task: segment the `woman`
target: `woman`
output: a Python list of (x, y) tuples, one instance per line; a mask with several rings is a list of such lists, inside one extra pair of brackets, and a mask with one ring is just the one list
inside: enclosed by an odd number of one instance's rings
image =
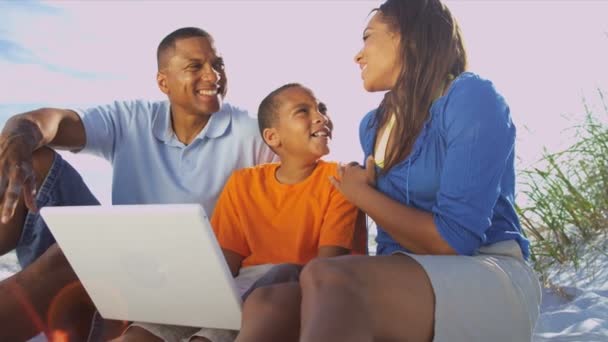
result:
[(515, 131), (506, 102), (490, 82), (466, 71), (466, 55), (458, 26), (447, 8), (438, 0), (388, 0), (375, 11), (363, 33), (364, 46), (354, 59), (361, 68), (364, 87), (367, 91), (388, 91), (378, 108), (365, 116), (360, 126), (360, 140), (367, 160), (364, 167), (352, 164), (342, 167), (339, 179), (331, 180), (343, 194), (378, 224), (377, 256), (352, 256), (314, 261), (305, 267), (298, 285), (276, 286), (254, 292), (245, 305), (243, 329), (239, 341), (279, 340), (296, 339), (294, 331), (300, 328), (300, 341), (529, 341), (539, 312), (540, 290), (537, 278), (525, 261), (529, 254), (529, 244), (522, 232), (513, 204), (515, 183), (514, 156)]

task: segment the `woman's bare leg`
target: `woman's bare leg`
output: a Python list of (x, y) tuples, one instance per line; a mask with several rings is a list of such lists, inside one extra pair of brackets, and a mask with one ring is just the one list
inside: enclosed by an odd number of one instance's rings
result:
[(403, 255), (373, 257), (361, 256), (351, 256), (314, 260), (304, 268), (300, 281), (302, 292), (302, 331), (300, 341), (304, 342), (343, 341), (366, 341), (431, 341), (433, 337), (434, 319), (434, 295), (431, 284), (423, 268), (413, 258)]

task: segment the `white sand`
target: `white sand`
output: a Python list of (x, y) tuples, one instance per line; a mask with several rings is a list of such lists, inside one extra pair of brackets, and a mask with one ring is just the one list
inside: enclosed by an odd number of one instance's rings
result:
[(564, 294), (560, 295), (550, 289), (544, 289), (541, 316), (537, 324), (535, 337), (534, 341), (608, 341), (608, 256), (601, 255), (592, 260), (584, 260), (579, 270), (569, 269), (551, 272), (550, 278), (554, 284), (560, 287)]

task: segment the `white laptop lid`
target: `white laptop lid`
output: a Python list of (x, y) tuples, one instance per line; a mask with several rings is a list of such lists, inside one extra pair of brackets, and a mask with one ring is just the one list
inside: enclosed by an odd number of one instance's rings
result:
[(230, 272), (203, 208), (196, 204), (162, 205), (81, 206), (63, 207), (46, 207), (41, 209), (41, 214), (75, 272), (101, 314), (105, 318), (112, 319), (226, 329), (240, 329), (241, 315), (241, 300)]

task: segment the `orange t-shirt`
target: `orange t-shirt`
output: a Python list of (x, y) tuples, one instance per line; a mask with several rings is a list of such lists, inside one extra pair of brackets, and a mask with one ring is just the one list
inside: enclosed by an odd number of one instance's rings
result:
[(300, 183), (289, 185), (279, 183), (274, 176), (280, 163), (266, 164), (235, 171), (228, 180), (219, 198), (211, 219), (211, 223), (221, 247), (230, 250), (244, 257), (242, 267), (272, 263), (289, 263), (304, 264), (316, 257), (320, 246), (337, 246), (351, 249), (352, 245), (357, 209), (329, 182), (329, 176), (337, 174), (337, 164), (319, 161), (312, 174)]

